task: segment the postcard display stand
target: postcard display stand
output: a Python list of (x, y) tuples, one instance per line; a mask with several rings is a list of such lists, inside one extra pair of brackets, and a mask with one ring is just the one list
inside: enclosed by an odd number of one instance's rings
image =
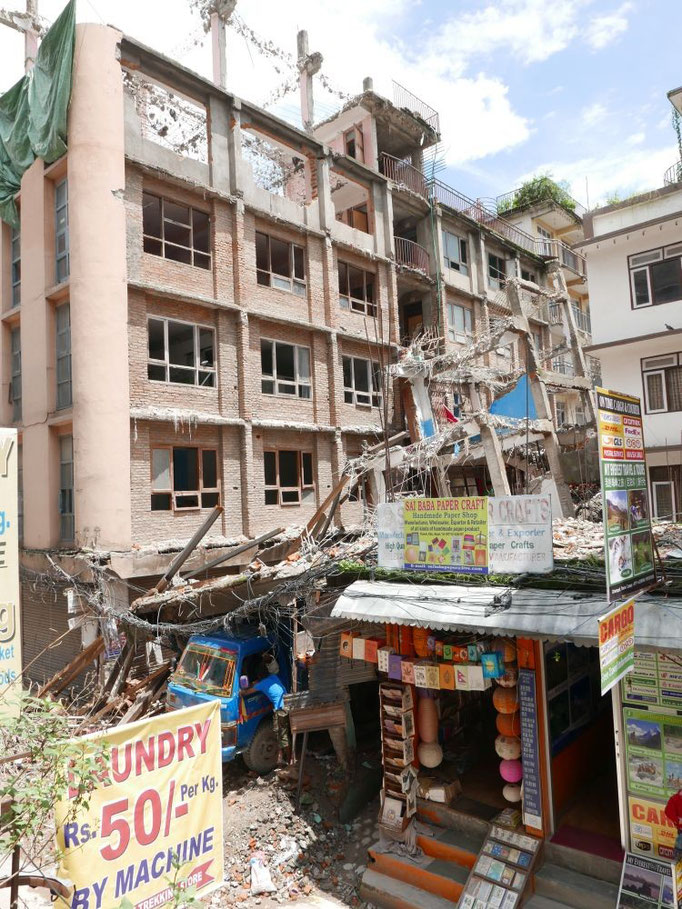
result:
[(412, 686), (397, 682), (384, 682), (379, 685), (382, 750), (382, 760), (384, 772), (384, 782), (381, 800), (380, 824), (389, 831), (401, 833), (406, 828), (412, 816), (416, 813), (417, 791), (417, 774), (412, 764), (415, 756), (414, 696)]
[(502, 816), (494, 820), (465, 886), (458, 905), (462, 909), (519, 909), (530, 892), (529, 884), (539, 853), (542, 839), (526, 834), (520, 826), (508, 826), (501, 822), (505, 817), (504, 811)]

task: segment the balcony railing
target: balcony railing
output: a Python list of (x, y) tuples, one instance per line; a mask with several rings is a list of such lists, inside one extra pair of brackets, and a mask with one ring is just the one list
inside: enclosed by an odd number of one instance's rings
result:
[(682, 182), (682, 161), (678, 161), (666, 170), (664, 176), (664, 185), (673, 185)]
[(404, 186), (408, 189), (428, 199), (429, 193), (428, 183), (422, 172), (408, 161), (399, 159), (382, 151), (379, 162), (381, 173), (397, 184)]
[(521, 187), (496, 197), (494, 201), (496, 211), (501, 215), (517, 207), (521, 204), (533, 204), (545, 201), (553, 201), (574, 213), (581, 219), (587, 214), (587, 210), (583, 205), (561, 190), (555, 196), (550, 187), (543, 188), (526, 203), (521, 195)]
[(429, 274), (429, 256), (425, 249), (415, 242), (405, 238), (394, 236), (396, 262), (407, 267), (418, 270), (427, 275)]
[(594, 385), (601, 386), (602, 382), (601, 369), (601, 365), (600, 360), (594, 357), (587, 355), (586, 358), (586, 364)]
[(413, 94), (397, 82), (393, 81), (393, 102), (396, 107), (406, 109), (420, 118), (429, 126), (438, 133), (440, 132), (439, 117), (439, 113)]
[(573, 363), (571, 359), (564, 357), (554, 357), (551, 362), (552, 371), (553, 371), (565, 376), (575, 376), (575, 371)]
[(587, 313), (578, 308), (576, 304), (571, 304), (574, 317), (577, 329), (587, 335), (591, 335), (591, 321), (589, 313)]

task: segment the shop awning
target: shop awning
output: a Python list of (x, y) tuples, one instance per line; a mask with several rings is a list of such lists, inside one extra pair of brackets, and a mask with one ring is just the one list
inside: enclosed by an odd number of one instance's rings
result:
[[(525, 637), (558, 641), (569, 641), (579, 645), (596, 646), (598, 642), (598, 618), (608, 611), (605, 594), (596, 595), (577, 592), (443, 584), (393, 583), (382, 581), (356, 581), (347, 588), (337, 601), (332, 611), (332, 616), (356, 621), (420, 626), (434, 629)], [(643, 597), (637, 599), (635, 614), (635, 635), (637, 648), (644, 649), (682, 650), (682, 598)]]

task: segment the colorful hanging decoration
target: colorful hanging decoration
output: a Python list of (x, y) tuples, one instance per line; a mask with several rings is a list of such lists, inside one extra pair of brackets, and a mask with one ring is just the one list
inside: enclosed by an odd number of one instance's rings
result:
[(439, 766), (443, 759), (443, 752), (441, 746), (436, 743), (419, 742), (418, 751), (418, 756), (420, 764), (425, 767), (431, 769)]
[(495, 741), (495, 750), (498, 756), (505, 760), (514, 760), (520, 758), (521, 754), (521, 746), (520, 739), (514, 736), (498, 735)]
[(520, 718), (520, 712), (516, 711), (517, 712), (505, 714), (499, 713), (496, 719), (496, 726), (499, 733), (506, 736), (520, 736), (521, 731)]

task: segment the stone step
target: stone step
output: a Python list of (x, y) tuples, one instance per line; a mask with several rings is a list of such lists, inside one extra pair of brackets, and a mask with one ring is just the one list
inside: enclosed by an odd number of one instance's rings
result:
[(453, 902), (408, 884), (368, 868), (363, 875), (359, 890), (359, 895), (363, 900), (380, 909), (429, 909), (453, 909)]
[(560, 903), (543, 895), (534, 894), (524, 905), (524, 909), (575, 909), (575, 907), (571, 905), (570, 906), (565, 903)]
[(550, 841), (545, 843), (544, 852), (544, 861), (570, 869), (585, 875), (618, 884), (620, 880), (623, 863), (569, 847), (553, 843)]
[(407, 856), (392, 853), (380, 852), (375, 846), (369, 848), (371, 864), (369, 869), (390, 878), (412, 886), (417, 889), (456, 903), (460, 896), (469, 874), (469, 867), (446, 859), (427, 856), (425, 861), (417, 861)]
[(535, 893), (564, 904), (582, 909), (613, 909), (617, 904), (618, 885), (612, 882), (604, 881), (552, 863), (545, 863), (535, 874)]
[(461, 797), (450, 806), (435, 802), (421, 799), (417, 799), (417, 818), (422, 822), (447, 829), (462, 831), (471, 836), (480, 836), (481, 842), (489, 831), (490, 822), (499, 810), (475, 801)]
[(417, 837), (417, 842), (427, 856), (453, 862), (469, 869), (473, 867), (484, 840), (483, 835), (472, 834), (459, 830), (430, 826), (430, 834), (420, 833)]

